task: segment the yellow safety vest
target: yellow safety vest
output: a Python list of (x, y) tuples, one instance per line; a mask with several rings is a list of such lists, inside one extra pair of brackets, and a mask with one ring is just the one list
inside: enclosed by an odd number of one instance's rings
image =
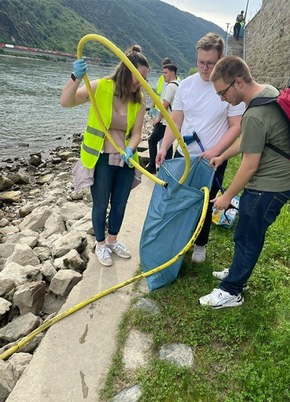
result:
[(164, 77), (162, 74), (159, 78), (157, 83), (156, 94), (160, 97), (162, 92), (164, 81)]
[[(84, 132), (84, 137), (81, 149), (81, 160), (84, 166), (91, 169), (95, 166), (103, 149), (105, 139), (105, 135), (103, 131), (91, 104), (88, 117), (87, 126)], [(112, 120), (114, 88), (114, 80), (102, 78), (98, 80), (98, 85), (94, 96), (95, 98), (96, 104), (106, 128), (109, 129)], [(135, 122), (136, 118), (141, 106), (141, 103), (135, 103), (129, 102), (127, 110), (127, 128), (125, 136), (125, 146), (128, 146), (131, 135), (131, 130)], [(136, 150), (133, 155), (133, 159), (139, 164), (138, 154)]]

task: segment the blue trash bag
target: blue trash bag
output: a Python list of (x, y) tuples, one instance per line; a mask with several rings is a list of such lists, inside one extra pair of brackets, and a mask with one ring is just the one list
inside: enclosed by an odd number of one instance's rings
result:
[[(191, 158), (191, 165), (189, 173), (183, 184), (178, 183), (184, 171), (185, 165), (185, 158), (177, 158), (170, 160), (165, 160), (161, 166), (158, 173), (158, 177), (168, 183), (167, 189), (155, 183), (149, 206), (142, 231), (140, 243), (140, 254), (141, 268), (143, 272), (147, 272), (167, 262), (174, 257), (186, 246), (193, 234), (201, 214), (204, 200), (204, 192), (200, 190), (203, 187), (211, 188), (215, 170), (211, 167), (206, 159)], [(148, 287), (150, 291), (163, 287), (172, 282), (177, 278), (184, 255), (168, 267), (161, 271), (150, 276), (146, 277)]]

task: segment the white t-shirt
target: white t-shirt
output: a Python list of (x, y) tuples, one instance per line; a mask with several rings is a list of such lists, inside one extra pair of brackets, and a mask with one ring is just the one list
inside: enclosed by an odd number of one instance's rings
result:
[[(231, 106), (227, 101), (222, 101), (216, 93), (213, 83), (202, 80), (199, 73), (188, 77), (181, 81), (177, 89), (172, 109), (182, 111), (184, 115), (184, 119), (180, 130), (182, 135), (191, 135), (194, 130), (197, 133), (205, 150), (213, 148), (218, 143), (229, 128), (228, 117), (242, 115), (245, 109), (245, 105), (243, 102), (236, 106)], [(202, 152), (198, 144), (195, 141), (188, 145), (188, 149), (190, 156), (198, 156)], [(183, 155), (182, 149), (178, 146), (178, 152)]]
[[(179, 85), (179, 82), (176, 80), (172, 80), (174, 81), (168, 82), (161, 95), (161, 101), (163, 102), (164, 100), (168, 102), (170, 105), (169, 107), (168, 105), (167, 111), (169, 114), (170, 116), (172, 109), (176, 92)], [(162, 124), (166, 125), (167, 123), (165, 119), (164, 118), (161, 120)]]

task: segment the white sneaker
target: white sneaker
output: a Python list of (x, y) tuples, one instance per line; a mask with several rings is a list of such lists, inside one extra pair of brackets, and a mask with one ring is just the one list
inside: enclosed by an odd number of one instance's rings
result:
[(222, 281), (223, 280), (227, 277), (229, 273), (229, 269), (225, 269), (222, 271), (213, 271), (212, 274), (214, 277)]
[(210, 306), (214, 308), (214, 309), (218, 309), (228, 307), (234, 307), (239, 306), (244, 303), (244, 299), (241, 294), (237, 295), (232, 295), (228, 292), (225, 291), (221, 289), (216, 289), (216, 288), (209, 294), (204, 296), (199, 299), (199, 303), (203, 306)]
[(107, 266), (111, 266), (113, 263), (110, 253), (112, 252), (107, 245), (107, 244), (100, 245), (96, 244), (95, 251), (96, 257), (97, 255), (98, 260), (102, 265)]
[(115, 240), (114, 243), (111, 244), (107, 243), (107, 246), (110, 250), (112, 252), (119, 256), (119, 257), (124, 258), (126, 259), (131, 258), (131, 254), (124, 244)]
[(204, 246), (199, 246), (195, 244), (194, 247), (194, 249), (191, 260), (196, 263), (201, 263), (205, 261), (206, 259), (206, 247)]
[[(221, 281), (222, 281), (227, 277), (229, 273), (229, 269), (225, 269), (222, 271), (213, 271), (212, 274), (213, 276)], [(243, 285), (243, 291), (245, 291), (249, 290), (249, 286), (247, 284), (247, 283)]]

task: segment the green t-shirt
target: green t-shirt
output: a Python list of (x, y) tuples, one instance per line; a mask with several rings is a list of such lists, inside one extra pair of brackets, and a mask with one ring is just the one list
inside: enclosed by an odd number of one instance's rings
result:
[[(287, 120), (279, 109), (276, 104), (271, 104), (249, 108), (243, 117), (242, 122), (242, 138), (240, 148), (241, 153), (261, 153), (261, 157), (259, 166), (257, 170), (245, 187), (249, 189), (261, 191), (280, 192), (290, 190), (290, 161), (276, 152), (264, 145), (267, 143), (271, 143), (286, 152), (290, 151), (290, 141), (289, 126)], [(256, 96), (259, 97), (269, 97), (278, 95), (278, 90), (268, 84), (263, 91)]]

